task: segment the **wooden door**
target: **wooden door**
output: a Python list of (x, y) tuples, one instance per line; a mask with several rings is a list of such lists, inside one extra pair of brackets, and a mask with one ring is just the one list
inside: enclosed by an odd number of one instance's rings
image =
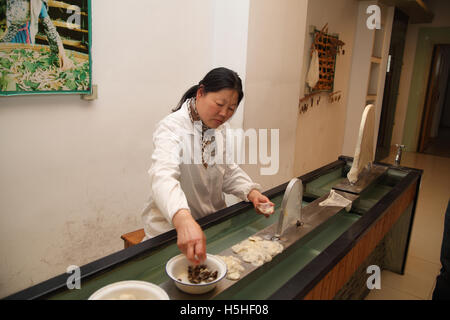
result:
[(397, 99), (399, 90), (399, 85), (402, 68), (405, 41), (409, 17), (397, 8), (396, 7), (394, 17), (389, 54), (388, 71), (387, 69), (385, 84), (380, 121), (375, 158), (376, 161), (380, 161), (388, 156), (390, 151)]
[(434, 115), (437, 110), (437, 107), (440, 96), (439, 88), (441, 83), (441, 77), (444, 71), (443, 68), (444, 65), (443, 60), (444, 59), (443, 54), (442, 45), (435, 45), (433, 52), (433, 57), (430, 72), (424, 108), (422, 118), (421, 128), (419, 137), (418, 152), (423, 152), (427, 148), (429, 143), (431, 140), (431, 129)]

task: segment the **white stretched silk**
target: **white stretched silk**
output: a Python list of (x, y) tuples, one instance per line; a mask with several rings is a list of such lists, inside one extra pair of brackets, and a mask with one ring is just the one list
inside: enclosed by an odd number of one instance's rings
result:
[(352, 183), (356, 183), (359, 175), (367, 165), (373, 161), (374, 157), (373, 151), (374, 143), (374, 135), (375, 113), (375, 107), (371, 104), (366, 106), (362, 116), (359, 133), (353, 163), (351, 169), (347, 175), (348, 180)]
[(346, 211), (350, 211), (352, 203), (352, 201), (347, 199), (341, 195), (336, 192), (335, 190), (331, 190), (329, 195), (327, 199), (319, 203), (319, 206), (332, 206), (345, 207)]
[(309, 70), (307, 76), (306, 81), (308, 84), (309, 88), (314, 88), (319, 80), (319, 76), (320, 72), (319, 67), (319, 59), (317, 50), (314, 50), (313, 52)]

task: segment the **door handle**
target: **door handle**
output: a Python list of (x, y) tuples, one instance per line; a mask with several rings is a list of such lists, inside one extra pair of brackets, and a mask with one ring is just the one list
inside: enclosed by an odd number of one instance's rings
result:
[(385, 72), (389, 73), (390, 71), (391, 61), (392, 57), (390, 54), (388, 57), (387, 67), (387, 71)]

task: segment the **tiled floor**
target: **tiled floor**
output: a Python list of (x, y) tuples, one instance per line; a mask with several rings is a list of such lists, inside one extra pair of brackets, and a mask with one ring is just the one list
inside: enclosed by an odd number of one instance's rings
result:
[[(381, 290), (373, 289), (366, 298), (366, 300), (427, 300), (431, 299), (435, 284), (435, 281), (441, 266), (439, 258), (442, 240), (445, 213), (450, 196), (450, 158), (409, 152), (403, 152), (401, 166), (417, 168), (424, 170), (421, 183), (407, 260), (405, 274), (401, 275), (384, 270), (381, 275)], [(381, 162), (394, 163), (394, 153)]]

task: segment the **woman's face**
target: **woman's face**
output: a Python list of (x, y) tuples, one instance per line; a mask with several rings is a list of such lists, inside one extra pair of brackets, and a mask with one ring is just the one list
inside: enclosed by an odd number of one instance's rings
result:
[(205, 94), (203, 87), (201, 87), (197, 90), (196, 101), (196, 107), (199, 115), (204, 124), (210, 128), (216, 128), (228, 120), (235, 112), (238, 104), (238, 92), (233, 89), (225, 89), (215, 92), (209, 92)]

